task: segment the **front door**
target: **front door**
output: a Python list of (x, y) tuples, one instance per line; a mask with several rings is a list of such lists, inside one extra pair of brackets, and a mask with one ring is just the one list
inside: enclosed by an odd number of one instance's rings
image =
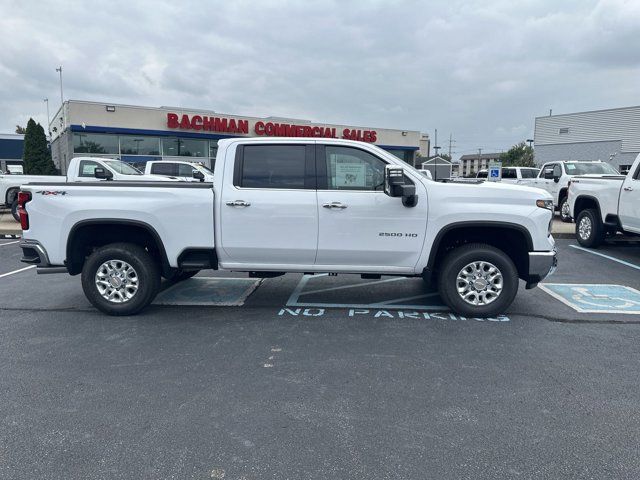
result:
[(640, 164), (638, 164), (635, 172), (629, 172), (624, 182), (620, 193), (619, 208), (619, 216), (623, 229), (631, 232), (640, 233)]
[(233, 168), (229, 163), (225, 168), (225, 181), (221, 196), (220, 217), (221, 244), (225, 258), (221, 259), (221, 264), (249, 264), (255, 266), (263, 265), (267, 268), (283, 265), (313, 265), (316, 256), (318, 229), (318, 214), (315, 185), (314, 145), (296, 144), (252, 144), (238, 147)]
[(352, 146), (317, 146), (319, 233), (316, 266), (333, 265), (345, 269), (362, 267), (365, 271), (371, 267), (391, 267), (400, 271), (413, 269), (422, 250), (427, 220), (427, 199), (423, 184), (416, 181), (416, 191), (419, 196), (418, 206), (412, 208), (404, 207), (401, 199), (387, 196), (383, 190), (386, 161), (367, 151)]

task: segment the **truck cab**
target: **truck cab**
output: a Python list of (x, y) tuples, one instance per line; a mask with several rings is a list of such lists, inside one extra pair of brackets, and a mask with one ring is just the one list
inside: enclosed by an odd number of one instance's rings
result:
[(553, 196), (555, 209), (559, 211), (562, 222), (572, 222), (572, 217), (570, 211), (568, 200), (568, 192), (569, 182), (575, 175), (601, 175), (606, 174), (615, 175), (619, 175), (618, 171), (608, 164), (598, 160), (599, 161), (560, 161), (544, 163), (537, 177), (527, 184), (546, 190)]

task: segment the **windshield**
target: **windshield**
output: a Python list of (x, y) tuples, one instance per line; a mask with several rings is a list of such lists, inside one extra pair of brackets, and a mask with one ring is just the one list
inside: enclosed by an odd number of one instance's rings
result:
[(608, 164), (600, 162), (589, 163), (585, 163), (565, 162), (565, 168), (568, 175), (575, 175), (598, 174), (604, 174), (619, 175), (619, 172)]
[(142, 173), (138, 170), (128, 164), (121, 161), (113, 160), (104, 160), (105, 165), (106, 164), (116, 172), (121, 174), (128, 175), (142, 175)]

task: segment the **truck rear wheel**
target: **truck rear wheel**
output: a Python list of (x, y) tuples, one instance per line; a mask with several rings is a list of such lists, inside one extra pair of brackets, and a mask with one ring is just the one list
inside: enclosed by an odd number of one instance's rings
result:
[(443, 301), (457, 314), (473, 317), (491, 317), (504, 313), (513, 301), (518, 289), (518, 273), (513, 261), (502, 251), (494, 247), (484, 244), (470, 244), (455, 249), (447, 254), (440, 268), (438, 280), (439, 293)]
[(603, 243), (606, 232), (598, 211), (594, 209), (584, 209), (578, 215), (576, 221), (576, 236), (579, 243), (581, 245), (588, 248), (596, 248)]
[(11, 213), (14, 219), (18, 222), (20, 222), (20, 217), (18, 213), (18, 200), (17, 198), (12, 202), (11, 207)]
[(81, 276), (83, 290), (88, 300), (99, 310), (113, 316), (133, 315), (139, 312), (151, 303), (160, 289), (160, 269), (154, 258), (144, 249), (138, 245), (127, 243), (116, 243), (100, 247), (89, 256), (84, 265)]
[(572, 219), (570, 212), (570, 206), (569, 204), (568, 197), (563, 197), (560, 202), (560, 215), (562, 222), (569, 223), (573, 220)]

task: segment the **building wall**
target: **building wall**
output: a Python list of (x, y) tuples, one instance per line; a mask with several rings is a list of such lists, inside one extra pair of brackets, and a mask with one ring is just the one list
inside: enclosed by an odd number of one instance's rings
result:
[[(261, 118), (224, 114), (211, 111), (202, 111), (168, 107), (157, 108), (76, 101), (71, 100), (65, 103), (55, 117), (51, 127), (56, 127), (52, 134), (54, 163), (64, 172), (65, 166), (73, 156), (73, 135), (96, 134), (150, 136), (208, 139), (210, 143), (211, 153), (203, 157), (198, 157), (194, 160), (205, 159), (211, 161), (215, 155), (214, 146), (217, 139), (241, 136), (258, 136), (256, 124), (269, 122), (335, 129), (336, 134), (340, 139), (345, 129), (356, 130), (360, 132), (375, 131), (376, 139), (373, 143), (382, 147), (413, 165), (418, 152), (422, 155), (429, 155), (429, 136), (416, 131), (363, 127), (317, 123), (306, 120), (275, 118), (276, 117)], [(182, 115), (232, 119), (237, 122), (241, 121), (249, 123), (247, 133), (230, 133), (177, 128), (169, 128), (167, 114), (174, 113), (181, 119)], [(166, 158), (167, 154), (163, 150), (164, 145), (162, 141), (158, 156)], [(86, 153), (75, 153), (76, 156)]]
[(640, 106), (594, 111), (539, 117), (535, 119), (535, 159), (538, 164), (558, 160), (596, 160), (609, 161), (616, 168), (630, 164), (640, 151)]

